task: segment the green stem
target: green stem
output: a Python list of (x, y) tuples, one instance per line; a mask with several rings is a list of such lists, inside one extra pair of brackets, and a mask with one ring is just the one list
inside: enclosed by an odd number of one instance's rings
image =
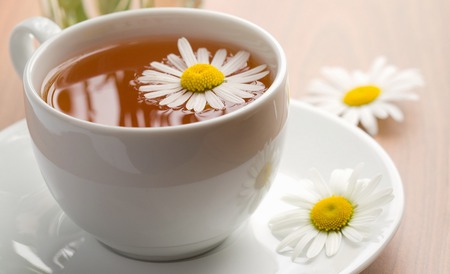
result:
[(97, 7), (100, 15), (101, 14), (107, 14), (119, 11), (122, 11), (130, 9), (131, 4), (131, 0), (97, 0)]
[(60, 20), (59, 24), (64, 28), (70, 26), (74, 24), (89, 19), (85, 12), (82, 0), (57, 0), (57, 7), (54, 5), (50, 5), (54, 8), (60, 9), (54, 12), (55, 14), (59, 14), (59, 20)]

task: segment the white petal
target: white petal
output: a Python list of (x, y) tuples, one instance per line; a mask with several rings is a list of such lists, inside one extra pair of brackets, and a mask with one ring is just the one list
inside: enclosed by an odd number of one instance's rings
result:
[(354, 215), (352, 218), (351, 223), (350, 223), (352, 227), (355, 227), (363, 225), (368, 225), (375, 221), (382, 212), (382, 210), (378, 208), (376, 210), (372, 210), (370, 215), (368, 214), (363, 214), (365, 215), (353, 213), (355, 214)]
[(341, 231), (344, 236), (351, 241), (357, 243), (362, 241), (363, 240), (363, 236), (360, 232), (348, 225)]
[(237, 96), (222, 88), (220, 87), (222, 86), (219, 86), (215, 88), (214, 87), (213, 92), (222, 99), (226, 101), (228, 101), (232, 103), (240, 104), (245, 102), (243, 99)]
[(385, 108), (378, 102), (371, 104), (371, 106), (372, 112), (375, 117), (379, 119), (386, 119), (389, 115)]
[[(236, 88), (247, 91), (258, 91), (262, 90), (266, 88), (263, 84), (254, 84), (236, 83), (223, 83), (222, 85), (230, 86)], [(258, 83), (260, 83), (259, 81)]]
[(222, 73), (226, 76), (228, 76), (231, 74), (244, 67), (250, 56), (249, 52), (243, 51), (239, 51), (237, 54), (232, 57), (223, 65), (221, 69)]
[(151, 69), (146, 69), (148, 70), (144, 70), (142, 73), (142, 75), (168, 75), (165, 73), (163, 73), (159, 71)]
[(224, 63), (227, 56), (227, 52), (226, 49), (219, 49), (214, 56), (211, 62), (211, 65), (215, 67), (220, 70), (221, 70), (223, 63)]
[(273, 231), (281, 230), (289, 228), (293, 228), (306, 225), (310, 221), (308, 217), (309, 217), (309, 213), (304, 212), (302, 215), (298, 214), (289, 218), (282, 219), (276, 222), (272, 223), (271, 224), (270, 229)]
[[(268, 223), (271, 228), (278, 226), (282, 226), (284, 225), (292, 222), (292, 224), (297, 223), (301, 223), (305, 222), (310, 223), (310, 210), (300, 209), (302, 208), (298, 208), (290, 210), (280, 213), (276, 216), (272, 217)], [(300, 225), (295, 225), (298, 226), (302, 226)], [(361, 217), (365, 217), (365, 214), (364, 216)]]
[(323, 248), (326, 242), (327, 238), (327, 233), (325, 232), (320, 232), (315, 238), (308, 249), (307, 254), (306, 253), (307, 258), (313, 258), (318, 255)]
[(365, 200), (360, 202), (359, 206), (358, 204), (358, 209), (363, 211), (364, 210), (373, 209), (371, 208), (381, 207), (385, 205), (391, 201), (394, 197), (392, 194), (392, 190), (393, 189), (389, 188), (388, 189), (384, 189), (373, 194)]
[(292, 245), (304, 236), (310, 234), (316, 230), (311, 227), (313, 226), (308, 225), (298, 229), (291, 233), (281, 241), (277, 247), (277, 252), (281, 251), (288, 246)]
[(374, 76), (372, 76), (371, 81), (372, 79), (373, 83), (377, 84), (381, 86), (384, 86), (385, 83), (389, 83), (391, 81), (392, 77), (394, 77), (398, 70), (395, 66), (390, 65), (386, 67), (381, 71), (380, 71), (378, 75)]
[(368, 80), (371, 82), (376, 83), (376, 80), (381, 72), (383, 70), (386, 63), (386, 59), (384, 56), (380, 56), (375, 59), (370, 70), (368, 74), (369, 74), (371, 78)]
[(383, 87), (384, 87), (390, 90), (400, 91), (412, 89), (412, 88), (422, 86), (424, 85), (424, 81), (418, 70), (414, 69), (410, 69), (402, 71), (401, 71), (396, 74), (396, 75), (392, 77), (389, 82), (384, 83)]
[(355, 200), (355, 197), (358, 197), (363, 191), (367, 186), (368, 182), (369, 184), (370, 179), (364, 178), (362, 179), (358, 179), (356, 184), (355, 185), (354, 190), (350, 198), (349, 196), (349, 199), (353, 200), (351, 201)]
[(229, 85), (226, 83), (225, 83), (221, 85), (222, 88), (241, 98), (250, 98), (254, 97), (254, 94), (249, 92), (244, 91)]
[(211, 91), (206, 91), (205, 94), (205, 98), (208, 103), (212, 108), (217, 109), (222, 109), (224, 108), (224, 104), (223, 103), (218, 96)]
[(351, 89), (354, 85), (353, 80), (351, 76), (347, 71), (342, 68), (338, 67), (331, 68), (329, 67), (324, 67), (321, 72), (327, 78), (333, 86), (339, 90), (344, 91), (344, 92)]
[(191, 92), (185, 92), (184, 94), (172, 102), (168, 104), (166, 104), (170, 107), (177, 107), (183, 104), (191, 97), (193, 93)]
[(321, 198), (323, 198), (331, 196), (332, 194), (327, 184), (320, 173), (320, 172), (315, 169), (312, 169), (311, 172), (311, 178), (315, 184), (316, 189)]
[(197, 96), (196, 101), (194, 108), (195, 113), (196, 112), (200, 112), (203, 111), (206, 105), (207, 100), (206, 102), (205, 94), (202, 94), (202, 93)]
[(360, 116), (360, 121), (362, 125), (367, 131), (372, 136), (377, 134), (378, 132), (378, 127), (376, 119), (374, 117), (370, 111), (370, 107), (365, 106), (360, 108), (360, 112), (361, 118)]
[(181, 71), (183, 71), (187, 69), (188, 67), (184, 61), (178, 56), (174, 54), (169, 54), (167, 58), (175, 67)]
[(187, 90), (181, 90), (181, 91), (168, 95), (167, 97), (160, 101), (159, 105), (167, 105), (174, 101), (183, 95), (186, 91)]
[(200, 94), (198, 93), (193, 93), (193, 94), (190, 98), (186, 103), (186, 109), (191, 110), (194, 108), (195, 104), (196, 97)]
[[(265, 65), (260, 65), (256, 67), (243, 72), (240, 72), (239, 74), (228, 77), (227, 79), (232, 79), (238, 77), (238, 76), (245, 77), (249, 76), (254, 75), (263, 71), (267, 66)], [(268, 74), (268, 71), (267, 72)]]
[(144, 85), (139, 87), (139, 91), (146, 92), (158, 91), (163, 90), (170, 90), (174, 89), (179, 88), (181, 87), (179, 83), (174, 83), (172, 84), (153, 85)]
[(405, 100), (415, 101), (419, 99), (419, 97), (417, 94), (410, 92), (385, 92), (380, 95), (380, 100), (389, 101), (407, 101)]
[(345, 112), (342, 116), (342, 118), (348, 122), (353, 125), (357, 125), (359, 123), (360, 117), (359, 113), (358, 108), (350, 108), (345, 111)]
[(199, 48), (197, 51), (197, 55), (198, 63), (207, 64), (209, 64), (209, 53), (207, 49), (205, 48)]
[(168, 105), (174, 102), (184, 95), (187, 91), (184, 89), (180, 91), (169, 95), (162, 100), (160, 101), (160, 105)]
[(154, 71), (144, 71), (143, 76), (138, 77), (138, 81), (145, 83), (159, 84), (159, 83), (163, 84), (168, 83), (178, 83), (180, 82), (180, 78), (176, 76), (165, 73)]
[(333, 99), (334, 97), (338, 98), (342, 97), (344, 90), (337, 88), (336, 87), (329, 84), (318, 79), (313, 79), (307, 89), (308, 91), (313, 94), (322, 95), (334, 95)]
[(347, 169), (334, 169), (330, 176), (330, 188), (332, 189), (333, 193), (339, 195), (343, 195), (347, 194), (348, 182), (348, 180), (351, 175), (351, 170)]
[(380, 215), (383, 210), (380, 208), (376, 208), (361, 210), (357, 207), (356, 207), (354, 212), (354, 216), (352, 218), (351, 222), (353, 222), (355, 220), (363, 219), (367, 217), (376, 217)]
[(295, 209), (288, 210), (280, 213), (276, 215), (270, 219), (269, 224), (275, 224), (282, 221), (286, 219), (294, 218), (298, 216), (304, 216), (305, 214), (306, 213), (309, 217), (309, 210), (307, 210), (299, 208), (295, 208)]
[(301, 193), (304, 195), (300, 196), (293, 194), (286, 194), (286, 195), (282, 197), (282, 201), (283, 201), (290, 204), (291, 205), (302, 208), (311, 208), (317, 201), (318, 200), (313, 198), (315, 197), (307, 197), (310, 195), (306, 195), (307, 191), (305, 189), (305, 193)]
[(171, 74), (176, 76), (181, 77), (182, 73), (182, 72), (166, 65), (158, 62), (153, 62), (152, 61), (151, 66), (163, 72)]
[(320, 232), (313, 228), (308, 231), (309, 232), (304, 233), (304, 235), (296, 245), (294, 249), (291, 257), (292, 259), (293, 260), (300, 255), (305, 248), (311, 240), (315, 238), (319, 233)]
[(353, 170), (347, 171), (349, 175), (348, 180), (348, 184), (347, 189), (346, 191), (349, 198), (353, 200), (358, 188), (358, 178), (362, 169), (364, 165), (363, 163), (358, 163)]
[(359, 86), (366, 85), (369, 83), (369, 79), (367, 75), (362, 72), (358, 70), (355, 70), (352, 75), (354, 86)]
[(366, 186), (358, 195), (353, 197), (353, 201), (356, 203), (357, 203), (362, 200), (367, 199), (373, 192), (377, 187), (381, 181), (382, 175), (378, 175), (369, 181), (369, 182)]
[(203, 111), (206, 105), (206, 102), (205, 95), (201, 93), (193, 93), (193, 94), (187, 102), (186, 104), (186, 108), (190, 110), (192, 110), (192, 108), (195, 112), (199, 112)]
[(145, 93), (144, 96), (148, 99), (152, 99), (167, 95), (178, 92), (182, 89), (181, 88), (177, 88), (175, 89), (169, 89), (157, 91)]
[(375, 226), (377, 225), (372, 222), (371, 223), (354, 225), (352, 224), (348, 224), (359, 233), (360, 233), (363, 241), (365, 237), (366, 237), (372, 233), (373, 233), (374, 227)]
[(189, 67), (198, 63), (191, 46), (187, 39), (183, 37), (178, 40), (178, 48), (181, 55), (184, 61), (188, 67)]
[(380, 102), (380, 106), (381, 104), (382, 106), (394, 120), (398, 122), (402, 122), (404, 120), (404, 116), (402, 111), (395, 105), (388, 103), (386, 103)]
[(237, 74), (226, 78), (225, 81), (232, 83), (248, 83), (259, 80), (260, 79), (264, 77), (268, 74), (269, 74), (269, 71), (265, 71), (259, 73), (247, 76), (241, 76), (241, 74)]
[(342, 234), (339, 232), (329, 232), (328, 235), (327, 240), (325, 244), (326, 251), (326, 255), (330, 257), (331, 256), (335, 255), (338, 251), (339, 250), (342, 238)]
[[(295, 194), (288, 194), (284, 196), (283, 196), (282, 200), (283, 200), (287, 197), (292, 196), (305, 201), (309, 201), (312, 205), (319, 201), (319, 200), (323, 198), (321, 194), (317, 192), (316, 187), (316, 183), (309, 179), (303, 178), (298, 180), (299, 185), (302, 185), (304, 189), (300, 194), (300, 192)], [(296, 198), (291, 198), (294, 199)]]

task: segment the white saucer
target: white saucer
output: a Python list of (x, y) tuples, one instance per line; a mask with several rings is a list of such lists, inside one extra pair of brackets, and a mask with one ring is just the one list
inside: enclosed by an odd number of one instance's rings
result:
[[(55, 273), (78, 274), (82, 273), (103, 274), (141, 273), (176, 274), (246, 274), (357, 273), (363, 270), (376, 258), (392, 237), (400, 222), (403, 211), (404, 197), (401, 180), (395, 166), (381, 147), (370, 137), (360, 130), (343, 122), (338, 118), (330, 116), (299, 102), (292, 102), (286, 147), (282, 160), (281, 169), (270, 192), (249, 222), (218, 248), (202, 256), (188, 260), (168, 263), (151, 263), (124, 258), (111, 252), (74, 224), (63, 214), (50, 195), (40, 174), (31, 151), (30, 139), (25, 121), (21, 121), (0, 132), (0, 273), (16, 274), (33, 273)], [(384, 224), (376, 241), (367, 242), (358, 246), (343, 242), (338, 254), (330, 258), (322, 254), (307, 264), (292, 263), (290, 258), (276, 253), (275, 249), (278, 242), (271, 234), (267, 226), (268, 220), (277, 212), (284, 210), (285, 204), (280, 201), (280, 196), (294, 190), (298, 184), (298, 178), (306, 176), (309, 169), (315, 166), (326, 178), (334, 168), (354, 168), (358, 162), (365, 162), (364, 177), (371, 178), (379, 173), (383, 175), (382, 186), (389, 186), (393, 188), (395, 197), (381, 217)]]

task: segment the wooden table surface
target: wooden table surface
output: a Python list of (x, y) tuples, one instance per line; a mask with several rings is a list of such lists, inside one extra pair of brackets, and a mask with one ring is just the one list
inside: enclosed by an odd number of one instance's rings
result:
[[(420, 273), (450, 273), (450, 187), (449, 183), (450, 151), (449, 147), (450, 133), (450, 1), (446, 0), (344, 0), (334, 1), (316, 0), (312, 1), (290, 0), (275, 1), (261, 0), (205, 0), (203, 8), (222, 11), (243, 17), (265, 28), (277, 38), (286, 51), (289, 65), (292, 98), (301, 100), (306, 94), (306, 87), (311, 79), (319, 76), (320, 68), (324, 66), (341, 66), (350, 70), (357, 69), (367, 70), (374, 58), (382, 54), (392, 63), (401, 68), (419, 68), (427, 85), (417, 90), (421, 97), (420, 101), (399, 103), (406, 117), (404, 123), (397, 123), (391, 119), (381, 120), (379, 134), (374, 138), (390, 155), (402, 176), (406, 198), (404, 217), (396, 235), (377, 260), (364, 270), (363, 274)], [(0, 123), (0, 130), (24, 118), (23, 99), (21, 81), (12, 68), (8, 53), (8, 39), (13, 26), (25, 18), (40, 15), (38, 0), (0, 0), (0, 7)]]

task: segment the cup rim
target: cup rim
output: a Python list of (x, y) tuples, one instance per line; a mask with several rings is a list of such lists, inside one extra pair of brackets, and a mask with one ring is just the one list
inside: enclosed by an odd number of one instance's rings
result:
[[(267, 102), (275, 91), (283, 82), (287, 76), (287, 63), (284, 51), (278, 41), (266, 30), (254, 23), (240, 17), (222, 12), (201, 9), (162, 7), (164, 8), (141, 9), (122, 11), (92, 18), (68, 27), (46, 41), (39, 46), (25, 66), (23, 77), (23, 81), (26, 97), (36, 105), (40, 107), (57, 118), (75, 126), (97, 131), (113, 131), (117, 133), (132, 132), (167, 132), (185, 130), (194, 130), (223, 124), (240, 116), (245, 116), (251, 114), (258, 106)], [(63, 36), (84, 28), (89, 28), (97, 24), (105, 24), (106, 22), (119, 20), (134, 16), (142, 16), (146, 15), (151, 16), (152, 14), (165, 15), (174, 15), (178, 14), (202, 16), (216, 16), (223, 20), (233, 21), (234, 24), (241, 25), (258, 33), (259, 36), (264, 37), (266, 42), (274, 51), (277, 62), (277, 67), (273, 81), (265, 92), (254, 101), (249, 104), (230, 113), (210, 119), (193, 123), (160, 127), (131, 127), (112, 125), (108, 125), (84, 120), (61, 112), (47, 104), (39, 95), (32, 82), (33, 75), (32, 71), (37, 69), (39, 56), (43, 55), (50, 44), (54, 41), (62, 38)]]

